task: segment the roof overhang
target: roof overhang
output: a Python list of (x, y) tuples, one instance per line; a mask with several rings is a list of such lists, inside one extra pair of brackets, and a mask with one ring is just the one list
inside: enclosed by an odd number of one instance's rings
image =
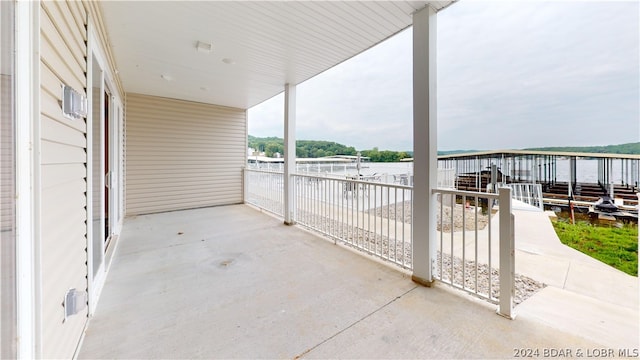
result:
[(104, 1), (100, 4), (120, 79), (125, 91), (150, 95), (208, 103), (246, 109), (258, 104), (282, 92), (286, 83), (298, 84), (360, 53), (411, 26), (413, 13), (429, 5), (439, 11), (454, 1), (285, 1), (225, 2), (209, 1)]

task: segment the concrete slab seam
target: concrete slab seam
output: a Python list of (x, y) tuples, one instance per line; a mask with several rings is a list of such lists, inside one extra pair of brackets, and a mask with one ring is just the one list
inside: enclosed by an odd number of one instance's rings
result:
[(396, 301), (400, 299), (414, 290), (420, 286), (417, 285), (412, 288), (394, 298), (356, 321), (344, 328), (317, 344), (297, 355), (292, 359), (299, 359), (313, 351), (313, 350), (326, 343), (358, 324)]
[(562, 289), (566, 289), (566, 283), (568, 279), (569, 274), (572, 262), (573, 261), (569, 261), (569, 262), (566, 274), (565, 275), (565, 280), (564, 280)]

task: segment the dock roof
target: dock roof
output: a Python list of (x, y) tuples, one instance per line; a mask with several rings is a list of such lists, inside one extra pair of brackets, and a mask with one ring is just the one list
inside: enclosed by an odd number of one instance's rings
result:
[(622, 154), (600, 153), (571, 152), (553, 151), (512, 150), (493, 150), (491, 151), (482, 151), (476, 152), (441, 155), (437, 156), (439, 160), (454, 159), (477, 158), (485, 158), (506, 156), (507, 157), (530, 156), (549, 156), (566, 157), (589, 158), (627, 159), (640, 160), (640, 154)]

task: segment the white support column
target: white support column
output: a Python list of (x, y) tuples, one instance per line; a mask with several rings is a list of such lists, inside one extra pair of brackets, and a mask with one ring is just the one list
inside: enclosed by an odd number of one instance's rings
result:
[(285, 122), (284, 137), (284, 223), (288, 225), (295, 225), (295, 205), (294, 184), (292, 183), (291, 174), (296, 172), (296, 143), (295, 134), (296, 112), (296, 85), (285, 84), (285, 105), (284, 118)]
[(437, 123), (436, 98), (436, 11), (428, 6), (413, 14), (413, 97), (414, 117), (413, 121), (414, 143), (414, 189), (412, 230), (413, 258), (413, 281), (423, 285), (429, 286), (433, 283), (432, 263), (436, 257), (436, 198), (432, 191), (437, 185)]

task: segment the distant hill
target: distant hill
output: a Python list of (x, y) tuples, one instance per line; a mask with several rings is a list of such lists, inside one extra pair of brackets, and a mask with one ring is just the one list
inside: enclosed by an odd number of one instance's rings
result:
[[(357, 151), (352, 147), (347, 146), (333, 142), (328, 141), (296, 140), (296, 156), (303, 158), (313, 158), (337, 155), (356, 155)], [(276, 153), (284, 154), (284, 142), (283, 138), (273, 137), (260, 138), (248, 135), (248, 146), (259, 151), (264, 152), (267, 157), (274, 157)]]
[[(328, 141), (304, 140), (297, 140), (296, 145), (296, 156), (311, 158), (336, 155), (356, 155), (357, 151), (354, 147)], [(571, 152), (594, 153), (627, 154), (640, 154), (640, 142), (615, 145), (578, 147), (547, 147), (529, 148), (521, 149), (527, 151)], [(249, 147), (265, 152), (266, 156), (272, 157), (277, 153), (284, 154), (284, 148), (283, 139), (278, 137), (270, 137), (260, 138), (249, 135), (248, 140)], [(391, 151), (385, 150), (379, 151), (377, 147), (369, 150), (360, 150), (363, 156), (371, 157), (371, 161), (379, 162), (392, 161), (399, 161), (400, 159), (413, 156), (413, 151)], [(451, 150), (447, 151), (438, 151), (438, 155), (445, 155), (481, 152), (487, 150)]]
[(622, 154), (640, 154), (640, 142), (635, 143), (631, 143), (615, 145), (599, 146), (575, 147), (553, 147), (531, 148), (524, 149), (522, 150), (541, 151), (569, 152), (597, 153)]
[[(597, 153), (601, 154), (605, 153), (612, 154), (640, 154), (640, 142), (635, 143), (631, 143), (615, 145), (599, 146), (573, 147), (549, 147), (527, 148), (520, 150), (529, 151), (538, 151), (561, 152), (572, 152), (593, 153)], [(481, 152), (487, 150), (452, 150), (450, 151), (438, 151), (438, 155), (444, 155), (459, 154)]]
[[(338, 155), (356, 155), (358, 151), (354, 147), (328, 141), (306, 140), (296, 140), (296, 156), (303, 158), (314, 158)], [(264, 152), (266, 157), (273, 157), (277, 154), (284, 154), (284, 139), (276, 137), (270, 137), (260, 138), (248, 135), (248, 146), (261, 152)], [(396, 162), (411, 156), (409, 152), (381, 150), (375, 147), (370, 150), (361, 150), (361, 155), (367, 157), (373, 162)]]

